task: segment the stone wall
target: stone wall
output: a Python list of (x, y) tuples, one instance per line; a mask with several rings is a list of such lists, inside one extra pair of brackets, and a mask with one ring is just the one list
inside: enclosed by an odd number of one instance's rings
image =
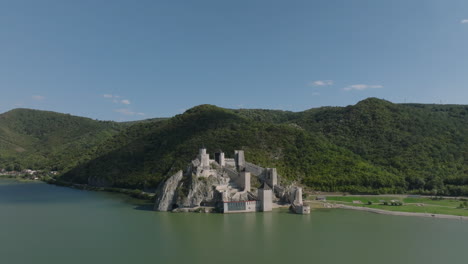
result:
[(233, 186), (238, 188), (242, 191), (250, 191), (251, 187), (251, 181), (250, 183), (251, 177), (250, 172), (240, 172), (240, 173), (233, 169), (224, 167), (224, 171), (227, 172), (227, 173), (231, 180), (236, 186)]
[(259, 166), (252, 163), (247, 162), (246, 161), (245, 166), (246, 171), (251, 172), (253, 175), (258, 176), (262, 175), (263, 174), (265, 169), (264, 168)]
[(234, 202), (223, 202), (223, 213), (237, 213), (254, 212), (259, 211), (260, 207), (260, 203), (256, 201), (236, 201)]
[(229, 158), (225, 158), (225, 166), (234, 167), (235, 167), (235, 159)]

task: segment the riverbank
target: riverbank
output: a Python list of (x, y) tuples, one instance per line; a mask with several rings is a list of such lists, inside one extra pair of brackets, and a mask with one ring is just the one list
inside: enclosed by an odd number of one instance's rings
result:
[(340, 196), (324, 196), (314, 197), (322, 200), (309, 200), (310, 203), (323, 206), (321, 208), (341, 208), (365, 211), (382, 214), (408, 216), (414, 216), (440, 218), (459, 219), (468, 220), (468, 200), (464, 197), (427, 197), (412, 195), (344, 195)]
[[(364, 195), (359, 196), (353, 195), (345, 196), (326, 196), (327, 201), (318, 201), (314, 200), (306, 202), (314, 209), (327, 208), (337, 208), (363, 211), (380, 214), (404, 216), (411, 216), (448, 219), (468, 220), (468, 209), (457, 207), (460, 202), (466, 199), (462, 197), (449, 197), (445, 198), (439, 197), (423, 197), (415, 198), (414, 196), (402, 195), (384, 195), (380, 196)], [(12, 179), (22, 182), (35, 182), (42, 181), (49, 184), (68, 187), (82, 190), (110, 192), (124, 194), (142, 200), (154, 202), (154, 193), (149, 193), (139, 190), (110, 187), (100, 187), (59, 181), (49, 178), (50, 179), (33, 180), (20, 177), (0, 176), (0, 178)], [(399, 206), (385, 205), (381, 204), (383, 200), (392, 201), (397, 200), (405, 203)], [(193, 208), (197, 212), (211, 212), (210, 208)], [(274, 208), (285, 208), (289, 206), (274, 203)]]
[(38, 179), (34, 179), (26, 177), (20, 176), (11, 175), (7, 175), (1, 174), (0, 177), (0, 179), (6, 179), (13, 180), (21, 182), (42, 182), (42, 180)]
[(364, 207), (350, 206), (340, 204), (333, 208), (337, 208), (355, 210), (370, 212), (380, 214), (390, 215), (405, 216), (427, 217), (432, 218), (450, 219), (463, 220), (468, 220), (468, 216), (463, 216), (449, 215), (441, 214), (419, 213), (409, 212), (391, 211), (379, 209)]
[(112, 187), (100, 187), (92, 186), (85, 184), (80, 184), (67, 182), (59, 181), (52, 179), (42, 179), (43, 182), (50, 184), (67, 187), (83, 190), (94, 191), (100, 191), (116, 193), (125, 194), (137, 199), (150, 201), (154, 201), (154, 193), (150, 193), (139, 190), (133, 189), (128, 189)]

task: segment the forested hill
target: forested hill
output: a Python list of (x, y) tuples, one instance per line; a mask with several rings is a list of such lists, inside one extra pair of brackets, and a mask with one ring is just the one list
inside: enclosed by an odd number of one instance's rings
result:
[(27, 109), (15, 109), (0, 115), (0, 168), (4, 168), (10, 170), (19, 170), (29, 168), (33, 169), (62, 170), (75, 166), (78, 160), (82, 159), (84, 154), (89, 148), (93, 148), (99, 143), (118, 133), (127, 126), (126, 124), (106, 121), (98, 121), (87, 118), (52, 112)]
[[(103, 133), (108, 135), (92, 142), (85, 139), (78, 142), (91, 144), (74, 154), (79, 162), (73, 162), (74, 167), (63, 171), (62, 180), (67, 181), (131, 188), (153, 188), (161, 181), (179, 169), (184, 169), (197, 152), (199, 147), (205, 145), (211, 154), (220, 149), (224, 151), (229, 158), (235, 149), (245, 149), (247, 160), (266, 167), (276, 166), (286, 181), (297, 181), (317, 190), (377, 193), (406, 192), (434, 193), (451, 195), (468, 194), (468, 106), (456, 105), (395, 104), (380, 99), (370, 98), (351, 106), (343, 107), (322, 107), (301, 112), (243, 109), (237, 110), (225, 109), (210, 105), (200, 105), (170, 119), (159, 119), (123, 125), (117, 123), (92, 121), (98, 128), (91, 133)], [(5, 153), (16, 153), (21, 150), (15, 145), (7, 148), (0, 144), (0, 165)], [(30, 135), (35, 133), (16, 133), (16, 129), (10, 134), (11, 142), (21, 142), (24, 134)], [(0, 138), (4, 139), (4, 126), (0, 117)], [(38, 163), (51, 164), (49, 155)], [(35, 147), (47, 141), (37, 139)], [(67, 153), (65, 148), (60, 153)]]
[[(368, 192), (374, 189), (384, 191), (404, 190), (405, 184), (404, 179), (398, 175), (389, 173), (385, 169), (371, 164), (350, 151), (332, 144), (322, 135), (306, 131), (292, 124), (276, 124), (254, 121), (239, 115), (230, 110), (224, 109), (209, 105), (203, 105), (191, 109), (169, 120), (151, 124), (147, 123), (137, 124), (100, 147), (95, 154), (97, 158), (84, 163), (63, 175), (64, 180), (83, 183), (91, 182), (111, 186), (137, 188), (154, 188), (162, 180), (181, 169), (185, 169), (187, 165), (197, 154), (200, 147), (205, 146), (211, 154), (219, 150), (224, 151), (231, 158), (235, 149), (244, 149), (248, 161), (267, 167), (276, 167), (285, 180), (295, 180), (313, 184), (317, 188)], [(311, 179), (323, 179), (317, 186)]]
[[(388, 171), (404, 177), (409, 190), (430, 190), (448, 194), (468, 194), (468, 106), (464, 105), (408, 104), (394, 104), (390, 102), (373, 98), (369, 98), (355, 105), (346, 107), (326, 107), (295, 113), (278, 111), (252, 110), (238, 110), (239, 114), (259, 120), (277, 120), (281, 123), (295, 124), (308, 131), (319, 133), (328, 139), (332, 143), (351, 151), (372, 164), (383, 167)], [(321, 181), (317, 178), (313, 178), (314, 185)]]

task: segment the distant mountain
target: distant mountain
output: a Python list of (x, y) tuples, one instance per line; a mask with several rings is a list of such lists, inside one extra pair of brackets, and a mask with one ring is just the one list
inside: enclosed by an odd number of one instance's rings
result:
[[(104, 122), (52, 113), (68, 120), (46, 118), (45, 112), (37, 111), (38, 117), (32, 114), (18, 115), (11, 112), (28, 110), (16, 110), (0, 115), (0, 164), (10, 164), (16, 158), (22, 161), (35, 162), (37, 166), (49, 167), (53, 164), (61, 164), (64, 172), (60, 179), (64, 181), (140, 189), (155, 188), (157, 184), (179, 169), (184, 169), (196, 155), (199, 147), (205, 146), (211, 154), (221, 149), (231, 158), (235, 149), (244, 149), (247, 160), (265, 167), (276, 167), (284, 181), (296, 181), (318, 190), (378, 193), (412, 192), (457, 195), (468, 195), (468, 106), (456, 105), (394, 104), (384, 100), (369, 98), (353, 106), (341, 107), (323, 107), (300, 112), (254, 109), (231, 110), (209, 105), (197, 106), (180, 115), (167, 119), (158, 119), (126, 124)], [(8, 123), (4, 123), (5, 115), (10, 115)], [(27, 150), (35, 155), (23, 155)], [(80, 122), (65, 118), (78, 118)], [(61, 126), (56, 122), (64, 122)]]
[(128, 126), (128, 124), (105, 121), (98, 121), (87, 118), (52, 112), (27, 109), (15, 109), (0, 115), (0, 168), (14, 169), (17, 170), (28, 168), (36, 169), (59, 170), (74, 167), (79, 160), (83, 159), (83, 154), (89, 149), (97, 146), (97, 144), (115, 135)]

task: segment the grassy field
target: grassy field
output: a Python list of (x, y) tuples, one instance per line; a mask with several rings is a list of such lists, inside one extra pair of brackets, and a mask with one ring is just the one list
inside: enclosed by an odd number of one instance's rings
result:
[[(468, 208), (460, 208), (460, 204), (465, 201), (447, 198), (441, 199), (434, 199), (426, 197), (416, 198), (401, 196), (327, 196), (327, 202), (355, 206), (365, 207), (378, 209), (392, 211), (407, 212), (451, 215), (462, 216), (468, 216)], [(386, 201), (390, 203), (391, 200), (403, 202), (403, 205), (399, 206), (385, 205), (380, 201)], [(356, 204), (352, 201), (361, 201), (362, 204)], [(367, 203), (371, 201), (371, 206)], [(315, 196), (310, 198), (315, 199)]]

